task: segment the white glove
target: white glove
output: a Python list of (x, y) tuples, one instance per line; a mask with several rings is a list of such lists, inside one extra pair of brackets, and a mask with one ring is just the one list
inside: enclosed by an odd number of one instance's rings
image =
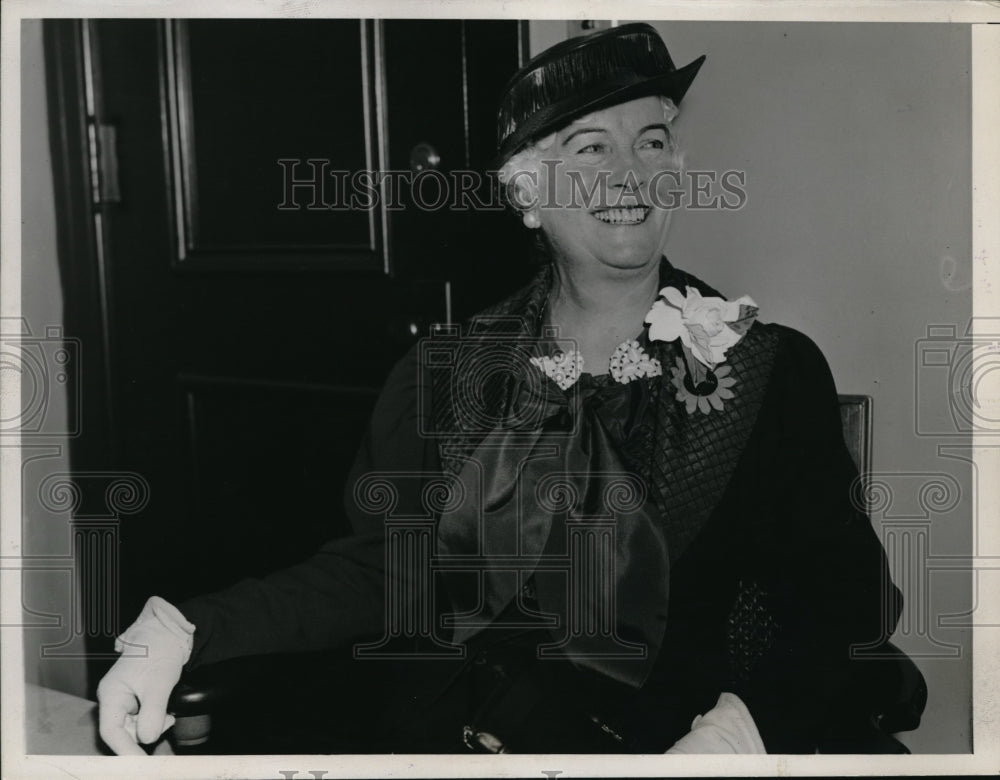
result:
[(136, 621), (116, 639), (115, 649), (121, 656), (100, 682), (97, 689), (100, 735), (109, 748), (119, 755), (146, 755), (139, 743), (154, 743), (174, 722), (174, 718), (166, 713), (168, 699), (181, 674), (182, 667), (190, 657), (195, 626), (185, 619), (178, 609), (160, 597), (153, 596), (148, 600)]
[(724, 692), (720, 696), (715, 707), (704, 715), (696, 716), (692, 724), (691, 731), (679, 740), (666, 753), (671, 754), (766, 754), (765, 748), (752, 717), (741, 699), (734, 694)]

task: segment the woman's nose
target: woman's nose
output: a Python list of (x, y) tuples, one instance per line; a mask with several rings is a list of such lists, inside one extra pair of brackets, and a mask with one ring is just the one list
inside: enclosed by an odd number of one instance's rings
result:
[(615, 155), (612, 161), (612, 166), (609, 182), (612, 194), (621, 197), (628, 195), (639, 195), (647, 180), (646, 170), (637, 154), (632, 149)]

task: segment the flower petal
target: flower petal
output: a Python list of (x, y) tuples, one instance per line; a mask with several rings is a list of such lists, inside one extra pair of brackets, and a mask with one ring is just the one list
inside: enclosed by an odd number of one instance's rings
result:
[(723, 411), (723, 405), (722, 401), (717, 393), (713, 393), (706, 397), (711, 406), (718, 411)]
[(723, 387), (719, 387), (715, 392), (720, 398), (726, 400), (734, 398), (735, 394), (730, 390)]
[(739, 304), (734, 301), (724, 301), (721, 308), (723, 319), (728, 322), (732, 322), (738, 319), (740, 310)]
[(742, 336), (727, 328), (725, 328), (711, 340), (711, 357), (713, 362), (717, 364), (724, 361), (727, 350), (739, 342)]
[(728, 388), (733, 386), (736, 384), (736, 380), (730, 377), (724, 377), (718, 380), (718, 386), (724, 388)]
[(682, 335), (684, 330), (680, 311), (658, 300), (647, 316), (646, 321), (649, 325), (649, 340), (673, 341)]
[(693, 414), (698, 404), (698, 398), (692, 395), (688, 395), (686, 399), (686, 409), (689, 414)]
[(701, 351), (701, 347), (693, 342), (686, 332), (681, 335), (682, 343), (690, 349), (692, 355), (701, 363), (710, 369), (713, 369), (715, 363), (712, 359), (712, 353), (705, 354)]
[(738, 312), (733, 316), (726, 316), (726, 325), (729, 329), (738, 334), (742, 337), (752, 326), (756, 320), (758, 315), (758, 309), (753, 306), (748, 306), (741, 303), (738, 307)]
[(715, 369), (714, 372), (717, 378), (722, 378), (727, 376), (731, 371), (731, 366), (727, 365), (723, 365)]
[(702, 413), (707, 415), (710, 411), (710, 406), (705, 396), (699, 396), (697, 399), (697, 404), (698, 408)]
[(660, 295), (664, 297), (674, 308), (681, 310), (683, 309), (686, 302), (685, 296), (676, 287), (666, 287), (660, 290)]

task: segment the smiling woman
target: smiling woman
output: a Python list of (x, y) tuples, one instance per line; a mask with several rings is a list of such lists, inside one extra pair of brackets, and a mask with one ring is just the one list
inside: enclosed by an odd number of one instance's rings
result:
[(653, 27), (633, 23), (558, 45), (526, 64), (507, 84), (499, 114), (499, 168), (525, 226), (538, 232), (539, 274), (526, 288), (478, 315), (463, 329), (448, 329), (414, 348), (389, 377), (350, 479), (345, 509), (355, 531), (298, 566), (175, 606), (154, 597), (121, 643), (148, 646), (151, 659), (122, 658), (100, 684), (102, 735), (115, 750), (135, 752), (169, 725), (164, 703), (183, 670), (240, 655), (342, 646), (370, 639), (357, 653), (396, 660), (404, 671), (361, 694), (389, 710), (388, 723), (351, 742), (331, 729), (329, 750), (415, 752), (812, 752), (824, 745), (852, 675), (851, 648), (880, 648), (898, 620), (901, 599), (888, 574), (885, 553), (850, 491), (858, 471), (843, 441), (835, 386), (822, 354), (806, 335), (762, 321), (751, 297), (730, 300), (662, 256), (672, 214), (658, 188), (680, 161), (670, 126), (704, 57), (678, 70)]
[[(643, 317), (659, 292), (658, 269), (673, 212), (660, 206), (665, 197), (649, 190), (651, 183), (666, 181), (656, 175), (677, 165), (670, 129), (664, 120), (677, 113), (669, 99), (647, 95), (579, 118), (555, 133), (550, 145), (527, 153), (537, 163), (538, 193), (521, 193), (516, 202), (531, 203), (523, 212), (523, 222), (530, 228), (541, 228), (543, 241), (555, 261), (556, 276), (549, 321), (583, 342), (580, 348), (584, 358), (610, 354), (616, 344), (640, 332)], [(599, 325), (588, 315), (598, 306), (611, 316)], [(508, 181), (519, 181), (516, 172)]]

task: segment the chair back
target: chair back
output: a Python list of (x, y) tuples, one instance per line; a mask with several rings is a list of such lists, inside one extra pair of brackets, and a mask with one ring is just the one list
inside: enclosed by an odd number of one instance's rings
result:
[(849, 451), (859, 471), (863, 475), (869, 472), (871, 466), (872, 446), (872, 400), (870, 396), (862, 395), (838, 395), (839, 408), (845, 441)]
[(862, 481), (851, 489), (866, 513), (870, 511), (870, 496), (864, 487), (867, 479), (866, 475), (870, 472), (872, 455), (872, 400), (870, 396), (860, 395), (839, 395), (839, 408), (845, 442), (853, 460), (858, 469)]

